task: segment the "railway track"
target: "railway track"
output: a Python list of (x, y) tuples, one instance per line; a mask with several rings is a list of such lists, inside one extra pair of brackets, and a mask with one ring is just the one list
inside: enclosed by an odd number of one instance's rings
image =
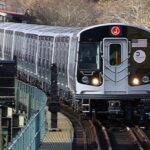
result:
[(75, 112), (69, 107), (65, 105), (64, 105), (62, 106), (61, 107), (61, 112), (69, 118), (72, 123), (72, 124), (74, 128), (74, 138), (72, 148), (72, 150), (97, 150), (97, 144), (96, 131), (94, 126), (92, 122), (92, 121), (87, 120), (80, 118), (81, 116), (76, 112)]
[(148, 130), (144, 130), (137, 126), (131, 128), (126, 126), (122, 126), (118, 127), (114, 126), (108, 128), (101, 124), (101, 122), (97, 120), (95, 124), (97, 133), (98, 135), (99, 143), (101, 150), (150, 150), (150, 139), (149, 141), (150, 134), (147, 135), (147, 131), (149, 131), (148, 134), (150, 131)]
[(74, 128), (74, 139), (72, 149), (75, 150), (150, 150), (150, 130), (145, 129), (147, 128), (141, 129), (141, 128), (137, 126), (129, 127), (123, 124), (122, 123), (118, 125), (118, 123), (110, 125), (103, 125), (100, 121), (96, 120), (94, 123), (91, 121), (80, 118), (81, 117), (78, 113), (73, 111), (71, 108), (64, 104), (61, 108), (61, 112), (68, 116), (72, 123)]
[(136, 126), (132, 129), (136, 136), (139, 140), (144, 150), (150, 150), (150, 139), (149, 138), (144, 131), (140, 128), (138, 127), (140, 126)]

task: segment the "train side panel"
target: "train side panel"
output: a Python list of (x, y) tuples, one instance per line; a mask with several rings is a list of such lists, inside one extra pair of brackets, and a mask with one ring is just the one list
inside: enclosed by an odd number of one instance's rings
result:
[(2, 53), (3, 43), (4, 33), (4, 29), (0, 29), (0, 58), (2, 61)]
[(69, 43), (70, 37), (66, 36), (62, 36), (64, 35), (60, 36), (56, 36), (55, 38), (55, 42), (53, 54), (53, 63), (56, 63), (58, 70), (58, 85), (60, 89), (66, 90), (68, 85), (68, 82), (67, 77), (68, 79), (67, 71), (68, 59), (69, 47)]
[(74, 92), (74, 95), (76, 90), (75, 77), (76, 79), (75, 75), (75, 71), (76, 67), (77, 55), (75, 55), (79, 52), (77, 51), (78, 43), (78, 37), (76, 36), (74, 36), (71, 38), (70, 47), (69, 61), (68, 66), (68, 74), (69, 78), (68, 76), (69, 83), (69, 87), (73, 94)]

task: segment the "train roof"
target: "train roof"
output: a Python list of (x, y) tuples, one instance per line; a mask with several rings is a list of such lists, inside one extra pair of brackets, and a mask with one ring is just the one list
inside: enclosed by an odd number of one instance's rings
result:
[(53, 26), (41, 25), (31, 24), (15, 23), (0, 23), (0, 28), (6, 30), (11, 30), (20, 32), (29, 33), (40, 35), (46, 35), (55, 36), (57, 35), (68, 36), (66, 35), (70, 36), (74, 34), (76, 34), (84, 28), (78, 27), (67, 27)]
[(104, 24), (100, 24), (92, 26), (87, 27), (81, 30), (78, 34), (78, 35), (87, 30), (93, 29), (94, 28), (106, 26), (110, 26), (115, 25), (113, 26), (118, 25), (124, 26), (137, 28), (143, 30), (148, 31), (146, 32), (150, 32), (150, 29), (148, 29), (142, 26), (136, 25), (127, 24), (123, 23), (108, 23)]
[(68, 27), (54, 26), (42, 25), (32, 24), (16, 23), (12, 23), (9, 22), (5, 23), (0, 23), (0, 28), (5, 30), (11, 30), (21, 32), (28, 34), (28, 33), (31, 34), (50, 36), (58, 36), (56, 35), (63, 36), (71, 36), (75, 35), (78, 36), (83, 32), (87, 30), (89, 30), (95, 28), (104, 26), (117, 25), (127, 26), (134, 27), (140, 29), (145, 30), (149, 32), (150, 32), (150, 30), (146, 29), (143, 27), (138, 26), (134, 25), (125, 24), (121, 23), (112, 23), (102, 24), (86, 27)]

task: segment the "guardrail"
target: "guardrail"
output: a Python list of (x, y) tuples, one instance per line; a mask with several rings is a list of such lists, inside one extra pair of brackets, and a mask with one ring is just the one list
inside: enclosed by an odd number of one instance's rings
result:
[(35, 87), (18, 80), (16, 80), (16, 108), (20, 106), (18, 105), (21, 104), (25, 106), (27, 110), (26, 109), (28, 116), (28, 121), (26, 124), (26, 125), (18, 134), (13, 140), (9, 147), (8, 146), (7, 150), (37, 150), (40, 144), (40, 143), (44, 136), (46, 128), (46, 117), (45, 113), (46, 113), (45, 107), (47, 99), (47, 97), (44, 92)]

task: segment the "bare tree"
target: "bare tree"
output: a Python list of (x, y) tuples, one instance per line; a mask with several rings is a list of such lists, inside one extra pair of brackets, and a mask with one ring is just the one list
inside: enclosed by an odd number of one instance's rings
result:
[(33, 10), (33, 15), (37, 17), (37, 22), (40, 24), (58, 25), (65, 26), (86, 26), (95, 24), (99, 23), (118, 22), (129, 23), (134, 24), (138, 24), (146, 27), (150, 27), (150, 9), (149, 4), (150, 6), (150, 1), (148, 0), (115, 0), (62, 0), (64, 1), (56, 0), (43, 0), (41, 3), (41, 0), (15, 0), (25, 9), (23, 10), (29, 9)]
[(100, 23), (111, 22), (119, 22), (135, 24), (141, 25), (146, 27), (150, 26), (150, 20), (149, 22), (150, 17), (149, 10), (150, 12), (150, 8), (148, 7), (150, 3), (148, 0), (142, 0), (144, 1), (138, 0), (112, 0), (108, 0), (104, 2), (104, 0), (100, 0), (97, 2), (98, 4), (96, 7), (97, 10), (103, 14), (101, 17), (102, 18), (98, 18), (98, 22)]
[(93, 22), (95, 22), (94, 12), (94, 8), (95, 4), (92, 2), (87, 1), (89, 0), (62, 0), (64, 1), (56, 0), (43, 0), (41, 4), (41, 0), (29, 0), (27, 1), (23, 0), (19, 0), (19, 3), (25, 8), (32, 9), (34, 14), (35, 15), (36, 15), (38, 19), (37, 18), (38, 23), (43, 24), (57, 25), (68, 26), (85, 26), (93, 24)]

